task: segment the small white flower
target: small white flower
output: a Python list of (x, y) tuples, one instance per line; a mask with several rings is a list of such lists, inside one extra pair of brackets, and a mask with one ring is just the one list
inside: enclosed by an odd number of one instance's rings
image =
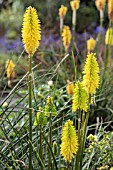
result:
[(56, 102), (56, 106), (59, 106), (59, 102)]
[(51, 80), (49, 81), (48, 82), (48, 86), (52, 86), (53, 85), (53, 81)]

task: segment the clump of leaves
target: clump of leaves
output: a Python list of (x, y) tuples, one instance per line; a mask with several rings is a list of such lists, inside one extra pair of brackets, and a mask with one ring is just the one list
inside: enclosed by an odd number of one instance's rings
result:
[(90, 134), (87, 138), (88, 142), (88, 146), (85, 151), (86, 155), (87, 155), (87, 159), (92, 160), (90, 165), (90, 163), (89, 162), (89, 166), (87, 162), (88, 167), (93, 167), (95, 169), (101, 169), (101, 167), (106, 167), (111, 168), (109, 167), (113, 166), (113, 152), (111, 152), (113, 149), (113, 132), (107, 131), (102, 130), (99, 135), (94, 135)]

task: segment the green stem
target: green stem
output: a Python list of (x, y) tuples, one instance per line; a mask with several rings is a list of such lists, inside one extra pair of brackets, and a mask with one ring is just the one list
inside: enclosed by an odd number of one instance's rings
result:
[[(77, 53), (79, 53), (79, 51), (77, 47), (77, 45), (75, 41), (76, 31), (76, 11), (77, 10), (73, 11), (72, 22), (72, 62), (74, 63), (75, 77), (75, 82), (77, 78), (77, 69), (75, 65), (75, 64), (74, 53), (76, 49)], [(76, 64), (77, 66), (77, 62), (76, 60)]]
[[(105, 75), (108, 63), (108, 60), (110, 48), (109, 44), (107, 44), (106, 47), (106, 51), (104, 63), (104, 67), (102, 75), (101, 88), (101, 92), (102, 90), (102, 89), (105, 79)], [(108, 40), (110, 43), (111, 38), (109, 33)], [(111, 27), (112, 23), (110, 20), (109, 25), (109, 29)]]
[[(40, 124), (40, 157), (43, 163), (43, 152), (42, 139), (42, 126)], [(43, 167), (41, 163), (41, 170), (43, 170)]]
[(32, 56), (29, 56), (29, 74), (28, 78), (29, 82), (28, 83), (29, 97), (29, 170), (32, 170)]
[(105, 75), (108, 62), (109, 50), (109, 45), (106, 45), (106, 51), (104, 63), (104, 67), (102, 75), (101, 87), (101, 91), (105, 80)]
[(52, 148), (52, 114), (50, 114), (50, 145)]
[(76, 83), (77, 75), (77, 69), (75, 63), (76, 65), (75, 61), (74, 54), (72, 50), (72, 59), (74, 67), (75, 75), (75, 81)]
[[(68, 77), (67, 68), (67, 59), (65, 59), (64, 64), (65, 64), (64, 69), (65, 77), (65, 81), (66, 81)], [(65, 49), (65, 57), (68, 53), (68, 49)]]
[[(50, 113), (50, 127), (49, 140), (50, 147), (52, 148), (52, 113)], [(50, 170), (51, 164), (51, 152), (49, 148), (49, 153), (48, 166), (48, 170)]]
[(79, 169), (80, 167), (80, 161), (79, 158), (80, 160), (81, 150), (81, 143), (80, 145), (81, 141), (81, 133), (80, 135), (81, 131), (80, 132), (81, 128), (80, 130), (81, 124), (81, 111), (79, 108), (78, 113), (78, 136), (79, 148), (77, 153), (76, 158), (75, 170), (81, 170)]
[(82, 120), (81, 127), (83, 131), (83, 129), (85, 118), (85, 113), (83, 112), (82, 116)]
[(66, 170), (69, 170), (69, 162), (67, 162), (67, 166)]
[(78, 113), (78, 137), (79, 147), (76, 158), (75, 170), (79, 170), (80, 164), (79, 157), (80, 159), (81, 148), (81, 144), (80, 146), (81, 139), (80, 141), (81, 137), (81, 128), (80, 130), (81, 126), (81, 111), (79, 108)]
[[(62, 37), (62, 29), (60, 27), (60, 62), (62, 60), (63, 54), (63, 50)], [(55, 90), (56, 92), (56, 88), (59, 76), (59, 71), (57, 74), (55, 86)], [(63, 68), (61, 63), (61, 70)]]
[(75, 48), (78, 54), (79, 52), (77, 45), (75, 41), (76, 33), (76, 21), (77, 11), (75, 11), (77, 10), (73, 11), (72, 22), (72, 49), (73, 53), (74, 53)]
[(76, 158), (75, 170), (82, 170), (82, 165), (83, 155), (85, 143), (86, 134), (88, 121), (89, 120), (90, 106), (91, 99), (91, 95), (89, 95), (89, 102), (88, 106), (89, 104), (88, 112), (86, 114), (86, 120), (85, 118), (85, 114), (83, 115), (82, 116), (82, 126), (81, 126), (82, 128), (81, 131), (82, 129), (79, 143), (79, 147)]
[(62, 40), (62, 28), (60, 31), (60, 60), (62, 60), (63, 49)]
[(76, 24), (76, 10), (73, 10), (72, 19), (72, 50), (74, 54), (74, 44), (75, 38)]
[(72, 50), (74, 54), (74, 47), (75, 35), (76, 25), (73, 25), (72, 30)]
[[(99, 50), (98, 46), (99, 47), (101, 40), (102, 31), (103, 23), (103, 18), (100, 18), (100, 31), (98, 35), (98, 38), (97, 47)], [(97, 52), (98, 54), (98, 49)]]
[(80, 149), (80, 145), (79, 143), (79, 147), (76, 157), (75, 170), (81, 170), (79, 169), (80, 165), (79, 160), (80, 156), (80, 152), (81, 148)]
[(86, 138), (86, 134), (89, 117), (90, 111), (91, 95), (89, 93), (89, 98), (88, 107), (89, 105), (88, 112), (86, 114), (85, 124), (84, 127), (83, 136), (81, 142), (81, 150), (80, 163), (80, 170), (82, 170), (82, 165), (83, 155), (85, 144)]
[(81, 110), (79, 108), (78, 115), (78, 140), (80, 143), (80, 134), (81, 122)]

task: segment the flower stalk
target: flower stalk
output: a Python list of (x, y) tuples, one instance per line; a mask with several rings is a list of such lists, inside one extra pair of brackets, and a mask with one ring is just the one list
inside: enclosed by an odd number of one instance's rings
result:
[(87, 127), (90, 113), (90, 108), (91, 98), (91, 94), (89, 94), (89, 99), (88, 106), (88, 110), (86, 114), (85, 122), (84, 123), (84, 127), (83, 134), (81, 142), (81, 149), (80, 162), (80, 170), (82, 170), (82, 165), (83, 155), (85, 144), (87, 131)]
[[(43, 159), (43, 152), (42, 139), (42, 125), (40, 125), (40, 157), (42, 161)], [(41, 170), (43, 170), (43, 165), (41, 163)]]
[(100, 45), (102, 33), (102, 30), (104, 18), (104, 11), (106, 3), (106, 0), (96, 0), (95, 4), (100, 13), (100, 31), (98, 35), (97, 41), (97, 45), (96, 48)]
[(66, 165), (67, 165), (66, 170), (69, 170), (69, 162), (67, 162)]
[(29, 98), (29, 170), (32, 170), (32, 56), (29, 56), (29, 69), (28, 84)]
[(44, 129), (42, 129), (45, 125), (46, 127), (47, 121), (47, 119), (44, 112), (43, 113), (43, 109), (40, 107), (38, 112), (37, 113), (34, 123), (34, 126), (38, 126), (40, 131), (40, 151), (41, 165), (41, 170), (43, 170), (43, 163), (42, 165), (43, 161), (43, 144), (42, 146), (43, 140), (42, 142), (43, 131), (42, 130)]
[[(84, 113), (82, 116), (82, 120), (81, 125), (82, 126), (78, 125), (78, 131), (79, 143), (80, 143), (76, 159), (75, 170), (82, 170), (82, 165), (83, 155), (84, 149), (86, 138), (87, 126), (89, 118), (90, 109), (91, 97), (91, 93), (89, 96), (88, 109), (88, 111), (86, 113), (86, 118)], [(79, 111), (78, 115), (79, 114), (78, 118), (79, 116), (80, 118), (80, 111)], [(80, 124), (79, 121), (78, 119), (78, 124)]]
[[(52, 148), (52, 113), (50, 113), (50, 126), (49, 124), (50, 127), (49, 140), (50, 147)], [(48, 165), (48, 169), (50, 169), (51, 165), (51, 152), (49, 148), (49, 154)]]
[(72, 14), (72, 36), (73, 34), (72, 39), (72, 49), (74, 53), (74, 43), (75, 39), (76, 25), (76, 15), (77, 11), (79, 8), (80, 1), (78, 0), (72, 0), (70, 3), (73, 13)]
[(109, 26), (109, 27), (106, 33), (105, 41), (106, 47), (106, 51), (104, 63), (104, 67), (102, 75), (101, 86), (101, 91), (105, 80), (105, 76), (108, 63), (108, 61), (110, 50), (110, 46), (113, 45), (113, 29), (111, 27), (111, 21), (110, 19)]
[[(53, 102), (53, 98), (49, 96), (47, 99), (45, 108), (45, 112), (46, 116), (49, 116), (49, 144), (52, 149), (52, 116), (56, 116), (57, 113), (56, 108), (56, 107)], [(50, 169), (51, 165), (51, 151), (49, 148), (48, 162), (48, 169)]]
[[(103, 23), (103, 18), (100, 18), (100, 31), (97, 38), (97, 47), (100, 45), (102, 33)], [(103, 13), (103, 11), (100, 12), (100, 17), (102, 14), (101, 13)]]
[(66, 7), (63, 5), (61, 5), (61, 7), (59, 9), (60, 25), (60, 56), (62, 60), (62, 53), (63, 49), (62, 42), (62, 32), (64, 24), (64, 19), (67, 12), (67, 7)]
[(76, 25), (76, 10), (73, 10), (72, 21), (72, 50), (74, 53), (74, 43), (75, 39)]
[(75, 80), (76, 83), (77, 77), (77, 64), (75, 63), (77, 63), (75, 59), (73, 51), (72, 50), (72, 55), (71, 53), (72, 59), (72, 63), (74, 67)]
[(80, 141), (80, 135), (81, 123), (81, 110), (79, 108), (78, 113), (78, 141)]

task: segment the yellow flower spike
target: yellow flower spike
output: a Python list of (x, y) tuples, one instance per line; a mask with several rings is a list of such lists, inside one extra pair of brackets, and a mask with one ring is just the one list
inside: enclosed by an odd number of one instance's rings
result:
[(109, 18), (113, 23), (113, 0), (108, 0), (108, 14)]
[(66, 7), (63, 5), (62, 4), (60, 9), (59, 7), (59, 14), (60, 18), (64, 19), (65, 16), (67, 12), (67, 7)]
[(68, 80), (67, 79), (67, 83), (68, 83), (66, 87), (66, 90), (69, 95), (72, 95), (73, 93), (74, 88), (74, 84)]
[(108, 45), (113, 45), (113, 29), (112, 28), (108, 28), (106, 32), (105, 39), (105, 44)]
[(81, 82), (77, 82), (74, 89), (73, 93), (72, 106), (72, 112), (74, 112), (78, 109), (82, 110), (87, 111), (88, 107), (87, 102), (88, 104), (88, 95), (84, 88), (83, 83)]
[(79, 8), (80, 0), (74, 0), (70, 2), (70, 3), (72, 10), (78, 10)]
[(93, 53), (89, 53), (87, 56), (86, 61), (84, 68), (83, 75), (84, 73), (83, 80), (83, 84), (85, 88), (89, 95), (90, 94), (94, 94), (96, 90), (99, 86), (99, 78), (100, 80), (99, 75), (99, 68), (95, 55), (97, 55)]
[(26, 51), (29, 55), (33, 55), (38, 47), (39, 45), (39, 40), (41, 40), (41, 33), (40, 22), (38, 18), (37, 12), (35, 8), (32, 8), (31, 6), (29, 7), (28, 7), (24, 15), (23, 23), (22, 32), (22, 38), (24, 46)]
[(69, 47), (71, 40), (71, 36), (72, 38), (71, 32), (69, 26), (64, 26), (62, 34), (63, 44), (66, 51)]
[(73, 157), (74, 157), (74, 154), (76, 154), (78, 150), (78, 138), (76, 134), (76, 131), (73, 125), (73, 122), (70, 120), (68, 120), (65, 124), (62, 131), (62, 136), (61, 140), (62, 142), (60, 146), (61, 147), (60, 151), (61, 149), (61, 154), (64, 158), (66, 162), (71, 162)]
[(106, 3), (106, 0), (96, 0), (96, 1), (95, 3), (97, 8), (100, 12), (100, 10), (104, 11)]
[(12, 80), (13, 79), (15, 78), (15, 73), (14, 69), (15, 65), (12, 60), (9, 61), (8, 59), (6, 62), (6, 68), (7, 78)]
[(87, 41), (87, 48), (88, 52), (89, 52), (93, 51), (95, 47), (96, 42), (92, 37), (88, 40)]

